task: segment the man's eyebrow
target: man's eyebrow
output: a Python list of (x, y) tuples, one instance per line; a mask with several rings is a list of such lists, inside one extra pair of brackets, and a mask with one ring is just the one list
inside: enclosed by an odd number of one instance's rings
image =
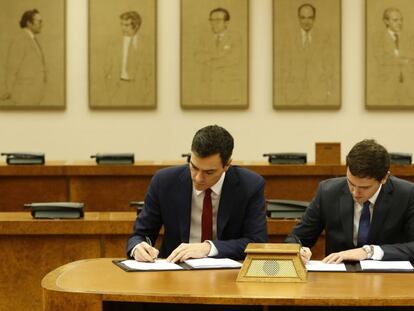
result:
[(190, 159), (190, 163), (193, 168), (198, 169), (200, 169), (195, 165), (194, 164)]
[[(372, 186), (373, 185), (365, 185), (361, 186), (357, 186), (359, 188), (368, 188)], [(354, 184), (347, 178), (348, 183), (355, 187), (356, 185)]]
[(194, 169), (199, 170), (205, 172), (214, 172), (218, 170), (216, 169), (212, 169), (202, 170), (195, 165), (194, 164), (191, 160), (190, 163), (190, 164)]

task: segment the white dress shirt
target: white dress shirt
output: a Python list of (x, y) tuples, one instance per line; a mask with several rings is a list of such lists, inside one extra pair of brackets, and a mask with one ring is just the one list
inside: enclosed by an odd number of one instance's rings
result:
[[(358, 234), (360, 218), (362, 213), (363, 205), (363, 204), (356, 202), (354, 202), (354, 221), (353, 238), (353, 242), (356, 247), (357, 244)], [(370, 207), (369, 205), (370, 213), (370, 217), (371, 221), (372, 219), (375, 203), (381, 190), (382, 186), (382, 184), (381, 184), (377, 191), (374, 194), (368, 201), (370, 202)], [(372, 259), (377, 260), (381, 260), (383, 257), (384, 253), (381, 247), (376, 245), (372, 245), (374, 246), (374, 252), (371, 258)]]

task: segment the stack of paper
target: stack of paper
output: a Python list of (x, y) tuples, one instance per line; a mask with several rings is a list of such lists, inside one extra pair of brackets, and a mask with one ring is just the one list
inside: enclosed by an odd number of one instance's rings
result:
[(388, 261), (366, 260), (362, 260), (364, 261), (360, 261), (361, 268), (363, 271), (366, 270), (388, 270), (393, 271), (397, 270), (406, 271), (414, 270), (414, 269), (410, 262), (408, 261)]
[(322, 261), (315, 260), (311, 260), (306, 263), (306, 267), (307, 271), (346, 271), (346, 268), (344, 264), (343, 263), (337, 264), (332, 263), (334, 264), (323, 263)]
[(242, 264), (234, 260), (227, 258), (202, 258), (198, 259), (190, 259), (185, 261), (185, 263), (195, 269), (224, 268), (239, 268), (243, 265)]
[(139, 262), (135, 260), (126, 260), (122, 261), (122, 264), (131, 269), (136, 270), (180, 270), (184, 269), (180, 266), (174, 263), (170, 262), (168, 262), (164, 259), (156, 259), (154, 263), (144, 262)]

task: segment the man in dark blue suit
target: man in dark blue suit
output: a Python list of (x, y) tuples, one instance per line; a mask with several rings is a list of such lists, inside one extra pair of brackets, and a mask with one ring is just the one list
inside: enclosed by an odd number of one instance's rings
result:
[(301, 250), (302, 259), (305, 261), (311, 258), (310, 248), (315, 244), (320, 233), (325, 229), (326, 243), (326, 256), (323, 261), (329, 263), (339, 263), (346, 260), (355, 261), (368, 259), (381, 260), (414, 260), (414, 184), (390, 175), (390, 158), (386, 149), (373, 140), (363, 140), (355, 145), (348, 154), (346, 160), (347, 172), (345, 177), (329, 179), (320, 183), (315, 197), (310, 204), (300, 222), (293, 230), (292, 234), (287, 238), (287, 242), (297, 242), (298, 238), (304, 246)]
[[(265, 183), (262, 177), (248, 170), (231, 165), (231, 157), (234, 144), (232, 136), (223, 128), (215, 125), (202, 128), (195, 135), (192, 142), (190, 163), (186, 165), (162, 169), (154, 175), (145, 198), (145, 207), (135, 222), (133, 235), (128, 239), (127, 250), (128, 256), (140, 261), (153, 262), (155, 258), (160, 257), (173, 262), (183, 261), (189, 258), (216, 257), (226, 257), (238, 260), (245, 258), (244, 250), (249, 242), (267, 242), (264, 189)], [(152, 246), (157, 237), (161, 226), (165, 226), (162, 244), (159, 251)], [(205, 212), (210, 205), (210, 216)]]

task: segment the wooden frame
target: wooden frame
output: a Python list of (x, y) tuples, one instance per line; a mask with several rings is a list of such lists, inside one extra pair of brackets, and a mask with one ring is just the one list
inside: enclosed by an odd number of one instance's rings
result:
[(247, 255), (240, 270), (237, 278), (237, 282), (306, 282), (307, 278), (307, 271), (300, 257), (300, 244), (262, 243), (249, 243), (247, 246), (245, 251)]
[(46, 108), (57, 109), (65, 108), (65, 97), (66, 54), (65, 39), (66, 33), (65, 26), (66, 0), (51, 1), (47, 0), (27, 0), (21, 1), (3, 0), (0, 5), (3, 16), (0, 20), (0, 108), (13, 109), (42, 109)]
[(247, 108), (249, 95), (248, 89), (249, 83), (248, 74), (248, 0), (206, 0), (202, 1), (182, 0), (181, 5), (181, 107), (186, 108)]
[(414, 109), (414, 33), (412, 30), (414, 26), (413, 15), (414, 17), (414, 9), (410, 0), (388, 0), (380, 1), (366, 0), (366, 107), (377, 109), (385, 108), (390, 109)]
[(94, 108), (130, 108), (151, 109), (156, 107), (156, 0), (121, 0), (117, 1), (107, 0), (89, 0), (89, 107)]
[(277, 109), (339, 109), (341, 104), (341, 0), (273, 0), (273, 30), (274, 60), (273, 65), (274, 79), (273, 83), (274, 95), (273, 107)]

